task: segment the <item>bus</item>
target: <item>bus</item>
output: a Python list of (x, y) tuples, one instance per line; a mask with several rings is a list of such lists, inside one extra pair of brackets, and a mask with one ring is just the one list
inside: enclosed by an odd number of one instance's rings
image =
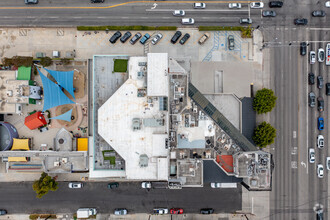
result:
[(330, 65), (330, 43), (328, 43), (326, 47), (326, 65)]

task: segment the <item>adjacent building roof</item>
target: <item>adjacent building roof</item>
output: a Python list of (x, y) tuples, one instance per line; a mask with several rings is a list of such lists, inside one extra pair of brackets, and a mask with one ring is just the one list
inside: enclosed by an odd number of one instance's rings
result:
[(168, 89), (169, 85), (168, 80), (168, 54), (166, 53), (148, 53), (147, 58), (147, 91), (147, 95), (150, 96), (168, 96)]
[(24, 124), (30, 129), (33, 130), (42, 126), (46, 125), (47, 123), (43, 115), (40, 111), (38, 111), (33, 114), (26, 117), (25, 120)]

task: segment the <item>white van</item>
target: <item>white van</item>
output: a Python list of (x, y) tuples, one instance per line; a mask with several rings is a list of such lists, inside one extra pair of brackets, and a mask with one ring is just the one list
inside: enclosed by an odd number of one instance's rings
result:
[(183, 18), (182, 20), (182, 24), (186, 24), (190, 25), (194, 24), (194, 19), (192, 18)]

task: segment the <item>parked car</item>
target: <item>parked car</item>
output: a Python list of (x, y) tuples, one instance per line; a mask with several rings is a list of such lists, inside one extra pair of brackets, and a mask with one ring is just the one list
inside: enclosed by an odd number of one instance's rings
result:
[(330, 1), (326, 1), (328, 2), (325, 2), (325, 7), (330, 7)]
[(313, 148), (309, 148), (309, 162), (311, 163), (315, 163), (315, 150)]
[(91, 3), (104, 3), (104, 0), (91, 0)]
[(194, 9), (205, 9), (206, 8), (206, 4), (204, 3), (194, 3), (193, 6)]
[(324, 111), (324, 99), (322, 97), (318, 97), (317, 101), (318, 103), (318, 111), (320, 111), (320, 112)]
[(262, 12), (262, 16), (265, 17), (275, 17), (276, 16), (276, 12), (274, 11), (266, 10)]
[(181, 24), (182, 23), (183, 24), (190, 25), (194, 24), (194, 19), (192, 18), (182, 18)]
[(269, 7), (272, 8), (281, 8), (283, 6), (283, 2), (281, 1), (270, 1), (269, 3)]
[(214, 213), (214, 209), (212, 208), (204, 208), (200, 210), (200, 213), (203, 214), (213, 214)]
[(118, 32), (115, 32), (113, 36), (109, 39), (110, 43), (115, 44), (116, 42), (122, 35), (120, 31), (116, 31)]
[(307, 43), (305, 42), (301, 42), (300, 45), (300, 53), (303, 57), (304, 56), (306, 55), (307, 47)]
[(68, 187), (73, 189), (82, 188), (83, 187), (83, 183), (79, 182), (70, 182), (68, 185)]
[(314, 64), (316, 61), (316, 55), (315, 51), (310, 51), (310, 64)]
[(327, 156), (326, 161), (327, 170), (330, 170), (330, 157), (328, 157)]
[(326, 83), (326, 95), (329, 96), (330, 96), (330, 83)]
[(213, 182), (210, 184), (211, 188), (220, 188), (221, 184), (216, 182)]
[(241, 23), (239, 24), (252, 24), (252, 19), (248, 18), (241, 18), (239, 22)]
[(179, 43), (182, 45), (184, 45), (189, 38), (190, 38), (190, 34), (186, 33), (181, 39)]
[(323, 48), (319, 48), (318, 51), (318, 62), (324, 62), (325, 58), (325, 52)]
[(260, 9), (264, 7), (264, 3), (262, 2), (251, 2), (250, 5), (250, 7), (256, 9)]
[(112, 183), (108, 183), (107, 187), (109, 188), (107, 189), (111, 189), (118, 188), (119, 187), (119, 183), (117, 182), (110, 182)]
[(317, 167), (317, 174), (319, 178), (323, 178), (324, 174), (324, 169), (322, 164), (318, 164)]
[(235, 45), (234, 44), (234, 36), (233, 35), (229, 35), (228, 38), (228, 49), (230, 50), (234, 50)]
[(324, 130), (324, 118), (322, 117), (318, 117), (318, 130), (321, 130), (319, 131)]
[(317, 147), (321, 149), (324, 147), (324, 136), (322, 135), (318, 135), (317, 138)]
[(207, 42), (207, 40), (210, 36), (210, 34), (208, 33), (204, 33), (200, 39), (199, 39), (198, 43), (201, 45), (205, 43), (206, 40)]
[(142, 36), (141, 33), (137, 32), (139, 33), (136, 33), (130, 41), (130, 42), (133, 46)]
[(38, 4), (38, 0), (25, 0), (25, 4)]
[(310, 85), (316, 84), (315, 83), (315, 77), (314, 73), (309, 73), (308, 76), (308, 81)]
[(128, 31), (120, 38), (120, 40), (123, 44), (124, 43), (133, 35)]
[(162, 39), (163, 35), (160, 33), (158, 34), (152, 39), (151, 43), (154, 45), (155, 45)]
[(316, 101), (316, 97), (314, 93), (312, 92), (310, 92), (309, 95), (309, 106), (313, 108), (314, 106), (315, 108)]
[(147, 33), (141, 38), (140, 43), (144, 45), (150, 37), (151, 36)]
[(317, 79), (317, 86), (319, 89), (323, 88), (323, 77), (322, 76), (318, 76)]
[(167, 214), (168, 214), (168, 209), (166, 208), (155, 208), (154, 210), (153, 208), (153, 213), (156, 214), (162, 215)]
[(174, 11), (173, 12), (173, 16), (184, 16), (185, 15), (185, 11), (183, 10), (176, 10)]
[(241, 3), (229, 3), (229, 8), (232, 9), (240, 9), (241, 7)]
[(181, 208), (174, 208), (170, 209), (170, 214), (183, 214), (183, 209)]
[(297, 25), (307, 25), (308, 24), (308, 20), (305, 18), (301, 18), (297, 19), (294, 19), (294, 24)]
[(142, 182), (141, 187), (146, 189), (150, 189), (151, 187), (151, 182)]
[(3, 209), (0, 209), (0, 215), (6, 215), (7, 213), (7, 211)]
[(315, 10), (317, 11), (313, 11), (312, 14), (313, 17), (325, 17), (326, 15), (326, 13), (324, 11), (320, 10)]
[(178, 41), (182, 34), (181, 31), (176, 31), (172, 38), (171, 39), (171, 43), (174, 44)]
[(121, 208), (119, 209), (115, 209), (114, 214), (115, 215), (127, 215), (128, 212), (127, 209)]

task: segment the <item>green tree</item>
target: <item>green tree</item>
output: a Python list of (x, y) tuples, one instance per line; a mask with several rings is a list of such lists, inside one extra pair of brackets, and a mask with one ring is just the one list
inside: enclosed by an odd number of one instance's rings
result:
[(40, 61), (40, 65), (42, 65), (44, 67), (50, 66), (52, 63), (52, 59), (51, 58), (46, 56), (47, 57), (42, 57)]
[(34, 181), (33, 185), (33, 189), (37, 194), (36, 198), (41, 198), (49, 192), (49, 190), (54, 191), (56, 191), (58, 188), (58, 183), (55, 178), (50, 177), (47, 173), (43, 172), (40, 177), (39, 180)]
[(255, 96), (253, 100), (253, 107), (255, 111), (259, 114), (261, 114), (269, 112), (275, 107), (277, 98), (274, 94), (274, 92), (270, 89), (264, 88), (262, 89), (257, 91)]
[(266, 146), (271, 144), (274, 143), (274, 139), (276, 138), (276, 129), (270, 124), (266, 122), (262, 122), (258, 127), (256, 127), (254, 131), (253, 140), (257, 146), (262, 147), (266, 147)]

